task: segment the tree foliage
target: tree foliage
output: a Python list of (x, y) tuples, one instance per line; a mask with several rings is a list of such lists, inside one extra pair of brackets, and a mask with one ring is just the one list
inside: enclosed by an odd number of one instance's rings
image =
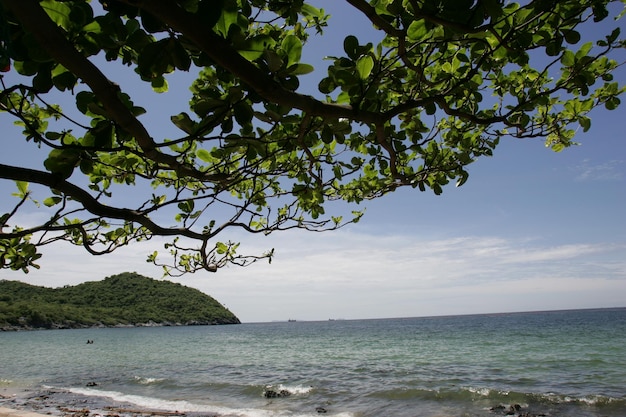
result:
[(213, 298), (197, 290), (167, 281), (158, 281), (133, 273), (124, 273), (108, 277), (101, 281), (86, 282), (75, 286), (67, 286), (60, 288), (50, 288), (35, 286), (15, 281), (0, 280), (0, 327), (27, 328), (79, 327), (99, 325), (112, 326), (145, 324), (149, 322), (179, 324), (236, 324), (240, 322), (237, 317)]
[[(402, 186), (439, 193), (451, 182), (461, 185), (468, 179), (467, 166), (481, 156), (491, 156), (501, 138), (544, 138), (547, 147), (559, 151), (573, 144), (575, 131), (591, 129), (589, 113), (594, 107), (616, 108), (624, 88), (613, 80), (612, 72), (620, 65), (619, 51), (626, 45), (614, 20), (621, 6), (617, 0), (530, 0), (520, 4), (498, 0), (343, 0), (371, 23), (372, 38), (381, 39), (375, 44), (351, 35), (343, 39), (343, 53), (330, 58), (327, 72), (302, 61), (303, 49), (333, 21), (323, 10), (301, 0), (100, 0), (100, 4), (77, 0), (2, 0), (0, 66), (7, 74), (1, 79), (0, 110), (21, 127), (35, 166), (0, 163), (0, 178), (16, 182), (17, 190), (0, 217), (0, 266), (23, 271), (36, 266), (40, 246), (63, 240), (82, 246), (92, 254), (108, 253), (128, 244), (161, 236), (171, 237), (165, 262), (156, 252), (147, 257), (170, 274), (207, 270), (214, 271), (230, 263), (246, 265), (273, 254), (240, 255), (237, 243), (217, 240), (232, 228), (264, 234), (287, 229), (332, 230), (359, 219), (362, 211), (325, 212), (335, 200), (354, 204), (381, 196)], [(177, 137), (162, 136), (160, 127), (142, 122), (145, 110), (103, 70), (114, 65), (131, 70), (125, 75), (150, 85), (155, 95), (149, 99), (167, 107), (167, 74), (185, 72), (191, 74), (189, 108), (172, 110), (171, 121), (181, 132)], [(35, 203), (45, 219), (36, 224), (20, 221), (19, 214)], [(318, 75), (317, 94), (302, 90), (300, 80)]]

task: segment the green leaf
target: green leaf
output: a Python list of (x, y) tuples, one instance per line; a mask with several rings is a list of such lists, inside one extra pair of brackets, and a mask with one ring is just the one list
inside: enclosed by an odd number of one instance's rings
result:
[(80, 160), (80, 151), (73, 149), (55, 149), (50, 152), (48, 157), (44, 162), (45, 168), (52, 173), (60, 176), (65, 179), (69, 178), (72, 174), (74, 169)]
[(38, 73), (33, 79), (33, 87), (40, 93), (44, 93), (49, 91), (53, 88), (53, 83), (50, 71), (46, 69), (41, 69)]
[(70, 90), (76, 86), (77, 80), (76, 76), (72, 73), (68, 71), (64, 71), (57, 75), (53, 76), (52, 81), (54, 85), (57, 89), (61, 91)]
[(214, 161), (214, 159), (209, 151), (205, 149), (200, 149), (196, 152), (196, 156), (200, 159), (205, 162), (210, 162)]
[(575, 44), (579, 42), (581, 38), (581, 36), (579, 32), (572, 30), (566, 30), (562, 32), (565, 39), (567, 43), (571, 44)]
[(352, 59), (357, 59), (358, 57), (358, 47), (359, 45), (358, 40), (355, 36), (351, 35), (348, 35), (344, 40), (344, 50), (348, 56)]
[(114, 136), (114, 127), (111, 123), (106, 121), (102, 121), (95, 126), (90, 132), (94, 140), (92, 145), (98, 148), (103, 149), (107, 149), (113, 146)]
[(251, 107), (248, 103), (244, 102), (240, 102), (235, 104), (233, 111), (235, 119), (240, 126), (243, 126), (251, 123), (254, 113)]
[(94, 165), (93, 161), (89, 159), (81, 159), (79, 165), (79, 167), (82, 173), (89, 175), (93, 173)]
[(48, 207), (51, 207), (61, 202), (62, 200), (62, 198), (57, 196), (47, 197), (43, 202), (43, 204)]
[(563, 54), (561, 58), (561, 62), (564, 66), (569, 67), (575, 64), (575, 56), (573, 52), (569, 50), (566, 50)]
[(141, 20), (143, 26), (147, 32), (152, 33), (162, 32), (167, 30), (167, 28), (163, 22), (151, 14), (145, 11), (140, 10)]
[(591, 50), (593, 46), (592, 42), (588, 42), (584, 44), (583, 44), (575, 56), (576, 59), (579, 60), (587, 55)]
[(466, 183), (469, 177), (469, 175), (466, 171), (462, 171), (458, 180), (456, 184), (456, 187), (459, 187)]
[(605, 106), (606, 109), (609, 110), (614, 110), (619, 106), (621, 102), (619, 98), (615, 97), (611, 97), (610, 99), (606, 101)]
[(193, 200), (186, 200), (179, 203), (178, 204), (178, 208), (185, 213), (191, 213), (193, 210), (195, 205)]
[(168, 83), (166, 79), (162, 76), (159, 76), (151, 80), (151, 86), (153, 90), (154, 91), (158, 93), (163, 93), (168, 91)]
[(231, 11), (222, 9), (222, 13), (219, 18), (213, 29), (224, 38), (228, 37), (229, 30), (232, 25), (237, 23), (238, 16), (238, 12), (235, 10)]
[(314, 71), (314, 67), (308, 64), (305, 64), (300, 63), (293, 65), (287, 69), (290, 75), (302, 75), (310, 73)]
[(287, 35), (284, 39), (280, 47), (287, 57), (287, 68), (294, 64), (296, 64), (300, 62), (302, 51), (302, 44), (299, 38), (294, 35)]
[(426, 21), (422, 19), (411, 22), (407, 31), (407, 35), (410, 41), (418, 41), (423, 39), (428, 32), (426, 25)]
[(196, 124), (189, 116), (186, 112), (179, 113), (181, 114), (171, 116), (171, 120), (177, 127), (183, 131), (188, 134), (192, 134), (195, 130)]
[(223, 254), (227, 253), (228, 249), (228, 246), (225, 244), (221, 242), (217, 242), (216, 247), (216, 252), (219, 254)]
[(582, 128), (583, 126), (583, 131), (586, 132), (590, 129), (591, 125), (591, 119), (588, 117), (580, 117), (579, 119), (579, 123)]
[(29, 183), (24, 181), (15, 181), (17, 187), (21, 197), (25, 196), (28, 193)]
[(174, 65), (172, 56), (174, 44), (168, 39), (163, 39), (156, 42), (149, 43), (141, 51), (138, 58), (138, 66), (137, 70), (144, 80), (151, 80), (171, 71), (174, 69)]
[(57, 132), (49, 131), (47, 132), (46, 132), (44, 136), (48, 139), (53, 141), (61, 139), (63, 136), (63, 134)]
[(359, 77), (363, 80), (368, 78), (374, 66), (374, 61), (372, 57), (366, 54), (357, 60), (356, 67)]
[(51, 0), (45, 0), (40, 3), (42, 8), (43, 8), (53, 22), (59, 26), (65, 29), (69, 29), (71, 24), (70, 15), (71, 10), (69, 6), (65, 3), (60, 2)]
[(275, 52), (270, 50), (266, 50), (263, 55), (266, 62), (271, 72), (278, 72), (282, 68), (284, 63), (281, 57)]
[(90, 5), (86, 2), (73, 2), (69, 17), (74, 25), (78, 27), (83, 27), (93, 21), (93, 11)]
[(310, 5), (305, 3), (304, 5), (303, 3), (301, 10), (304, 16), (307, 16), (316, 17), (320, 19), (324, 17), (324, 11), (325, 10), (316, 8)]
[(318, 85), (318, 88), (321, 93), (328, 94), (335, 90), (337, 86), (330, 77), (329, 77), (322, 79)]
[(245, 58), (250, 61), (253, 61), (259, 58), (263, 55), (265, 51), (275, 45), (274, 39), (267, 35), (261, 35), (248, 39), (241, 44), (236, 46), (237, 51)]
[(180, 70), (184, 71), (188, 71), (191, 65), (191, 58), (188, 53), (185, 49), (180, 41), (173, 39), (171, 39), (169, 43), (169, 50), (171, 59), (174, 66)]
[(84, 114), (88, 113), (88, 108), (89, 104), (95, 101), (95, 96), (93, 93), (86, 91), (80, 91), (76, 96), (76, 106), (79, 111)]

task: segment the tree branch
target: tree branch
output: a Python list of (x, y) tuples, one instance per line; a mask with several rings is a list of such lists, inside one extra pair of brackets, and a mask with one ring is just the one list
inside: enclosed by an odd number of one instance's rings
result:
[[(97, 216), (116, 219), (138, 223), (156, 235), (167, 236), (174, 236), (179, 235), (198, 240), (202, 240), (207, 239), (207, 236), (184, 228), (166, 228), (158, 225), (140, 212), (130, 209), (113, 207), (102, 204), (94, 198), (88, 192), (56, 175), (41, 171), (30, 169), (0, 164), (0, 178), (18, 181), (25, 181), (40, 184), (61, 192), (78, 202), (89, 212)], [(3, 236), (11, 236), (3, 233)]]
[(374, 25), (386, 32), (388, 35), (400, 38), (405, 36), (405, 31), (396, 28), (376, 13), (376, 9), (369, 4), (363, 0), (346, 0), (347, 4), (348, 3), (363, 13), (371, 22)]
[(282, 86), (252, 63), (243, 57), (225, 40), (219, 36), (209, 27), (195, 15), (186, 11), (174, 2), (167, 0), (118, 0), (123, 3), (138, 7), (150, 13), (167, 24), (176, 31), (183, 34), (208, 56), (214, 62), (238, 77), (267, 101), (299, 109), (313, 116), (320, 116), (328, 118), (343, 118), (366, 123), (377, 123), (384, 122), (383, 116), (376, 112), (364, 111), (349, 106), (322, 102), (311, 96), (303, 95), (287, 89)]
[(159, 151), (156, 144), (146, 129), (119, 98), (120, 87), (112, 82), (90, 61), (73, 47), (59, 27), (53, 22), (42, 8), (37, 0), (0, 0), (3, 7), (12, 12), (25, 28), (32, 33), (43, 49), (47, 51), (55, 61), (61, 64), (86, 83), (102, 103), (110, 118), (124, 130), (132, 135), (135, 139), (147, 158), (156, 162), (162, 164), (175, 171), (181, 176), (186, 176), (205, 181), (224, 181), (223, 176), (204, 173), (199, 171), (188, 165), (180, 163), (174, 156), (165, 154)]

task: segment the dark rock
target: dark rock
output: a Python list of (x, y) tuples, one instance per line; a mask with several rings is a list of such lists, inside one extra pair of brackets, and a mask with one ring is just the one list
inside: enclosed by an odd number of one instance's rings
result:
[(278, 397), (278, 393), (276, 391), (272, 390), (265, 390), (264, 395), (265, 398), (274, 398)]
[(264, 397), (269, 398), (274, 398), (287, 397), (291, 395), (291, 392), (287, 390), (283, 389), (284, 390), (277, 391), (270, 389), (266, 389), (264, 392)]
[(325, 408), (321, 407), (316, 407), (316, 409), (314, 409), (318, 412), (316, 413), (327, 413), (327, 410)]

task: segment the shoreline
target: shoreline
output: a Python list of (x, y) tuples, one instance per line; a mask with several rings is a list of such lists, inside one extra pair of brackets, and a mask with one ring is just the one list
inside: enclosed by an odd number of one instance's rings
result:
[(119, 323), (111, 325), (106, 325), (99, 322), (93, 325), (77, 323), (70, 324), (64, 323), (53, 323), (46, 327), (36, 327), (24, 325), (0, 325), (0, 332), (42, 331), (49, 330), (67, 330), (90, 329), (119, 328), (161, 327), (176, 327), (199, 326), (209, 326), (232, 325), (241, 324), (240, 322), (220, 321), (212, 321), (194, 320), (183, 323), (166, 321), (157, 322), (152, 321), (137, 323)]
[(185, 411), (173, 411), (144, 408), (128, 403), (105, 401), (107, 400), (98, 401), (95, 397), (90, 400), (80, 395), (75, 395), (66, 390), (50, 388), (35, 388), (4, 387), (0, 389), (0, 417), (129, 417), (220, 417), (214, 413), (189, 412)]

